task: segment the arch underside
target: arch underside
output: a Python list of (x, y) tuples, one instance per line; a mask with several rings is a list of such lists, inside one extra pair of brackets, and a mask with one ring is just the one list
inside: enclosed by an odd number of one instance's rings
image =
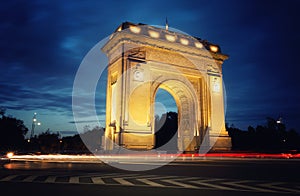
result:
[[(178, 131), (177, 138), (172, 137), (172, 140), (177, 140), (178, 146), (178, 151), (192, 151), (198, 147), (199, 147), (200, 138), (198, 122), (198, 113), (199, 105), (197, 101), (198, 100), (194, 89), (192, 85), (189, 81), (185, 80), (181, 81), (180, 79), (165, 79), (163, 82), (162, 80), (154, 82), (154, 87), (153, 98), (154, 102), (156, 93), (159, 88), (163, 89), (170, 93), (173, 97), (176, 103), (178, 110)], [(154, 111), (152, 115), (154, 117)]]

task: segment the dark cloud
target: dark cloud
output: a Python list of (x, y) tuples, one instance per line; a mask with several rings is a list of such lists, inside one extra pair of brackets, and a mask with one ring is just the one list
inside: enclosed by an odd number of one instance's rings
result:
[(0, 101), (3, 107), (10, 109), (23, 110), (46, 109), (59, 111), (63, 111), (67, 110), (71, 111), (71, 88), (50, 90), (44, 91), (40, 89), (32, 89), (24, 86), (20, 84), (0, 84)]
[[(120, 23), (126, 21), (139, 22), (147, 24), (163, 25), (167, 16), (170, 26), (220, 45), (224, 53), (231, 57), (224, 63), (223, 71), (227, 94), (227, 113), (226, 118), (231, 122), (236, 122), (243, 127), (250, 123), (263, 122), (267, 114), (271, 116), (284, 115), (291, 121), (289, 125), (295, 125), (299, 116), (300, 83), (298, 82), (299, 64), (297, 59), (300, 45), (299, 15), (300, 1), (240, 1), (236, 0), (222, 1), (135, 1), (94, 1), (84, 2), (77, 0), (71, 2), (67, 1), (27, 1), (18, 0), (1, 2), (0, 13), (0, 66), (1, 70), (0, 85), (0, 105), (15, 110), (33, 110), (41, 108), (58, 112), (69, 117), (72, 115), (72, 92), (73, 82), (77, 69), (85, 55), (96, 43), (113, 32)], [(97, 115), (105, 115), (105, 92), (106, 84), (105, 73), (99, 82), (95, 99)], [(82, 116), (88, 116), (91, 110), (90, 105), (83, 105)], [(171, 102), (167, 100), (163, 103), (168, 107), (172, 107)]]
[(73, 121), (67, 122), (72, 124), (79, 123), (86, 123), (84, 124), (89, 123), (93, 123), (98, 122), (100, 121), (90, 120), (84, 120), (80, 121), (75, 121), (77, 122)]

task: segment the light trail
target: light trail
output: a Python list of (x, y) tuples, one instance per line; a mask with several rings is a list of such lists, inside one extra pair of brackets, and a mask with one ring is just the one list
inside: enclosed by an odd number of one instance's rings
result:
[(278, 154), (256, 153), (209, 153), (205, 154), (150, 154), (138, 155), (130, 154), (120, 155), (116, 154), (106, 155), (72, 155), (58, 154), (36, 155), (16, 155), (10, 156), (10, 161), (34, 161), (57, 162), (102, 162), (106, 163), (115, 162), (142, 162), (140, 163), (147, 162), (164, 162), (172, 160), (176, 157), (175, 161), (192, 161), (212, 159), (240, 159), (238, 160), (248, 159), (246, 160), (253, 159), (255, 160), (260, 159), (300, 159), (300, 154), (296, 154), (282, 153)]

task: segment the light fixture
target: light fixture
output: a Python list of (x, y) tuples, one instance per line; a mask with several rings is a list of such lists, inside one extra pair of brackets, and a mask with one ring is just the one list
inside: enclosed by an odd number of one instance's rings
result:
[(195, 46), (198, 48), (203, 48), (203, 44), (199, 42), (195, 42)]
[(37, 116), (36, 118), (37, 113), (35, 112), (33, 117), (32, 120), (32, 127), (31, 131), (30, 138), (33, 138), (34, 134), (34, 130), (37, 124), (38, 126), (42, 124), (41, 123), (37, 121)]
[(217, 51), (218, 53), (219, 48), (218, 47), (214, 45), (210, 45), (210, 49), (211, 51), (216, 53)]
[(180, 40), (181, 44), (186, 45), (190, 44), (188, 43), (190, 42), (186, 39), (182, 38)]
[(137, 34), (140, 33), (141, 29), (140, 27), (134, 26), (130, 26), (129, 29), (130, 27), (130, 31)]
[(150, 30), (148, 32), (151, 37), (155, 38), (159, 38), (159, 36), (160, 36), (158, 32)]
[(173, 42), (176, 40), (176, 37), (172, 35), (166, 34), (165, 36), (168, 41)]

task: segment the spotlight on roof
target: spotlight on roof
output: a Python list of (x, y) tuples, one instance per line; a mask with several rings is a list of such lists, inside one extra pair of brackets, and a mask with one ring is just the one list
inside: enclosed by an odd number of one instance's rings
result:
[(218, 46), (212, 45), (210, 45), (210, 49), (211, 51), (216, 53), (216, 51), (217, 53), (219, 49)]

